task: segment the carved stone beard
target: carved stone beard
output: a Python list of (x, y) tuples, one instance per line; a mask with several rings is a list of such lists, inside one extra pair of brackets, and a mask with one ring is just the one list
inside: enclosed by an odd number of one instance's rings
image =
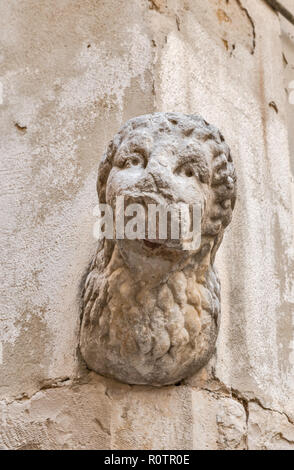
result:
[[(214, 351), (218, 330), (218, 318), (220, 311), (220, 284), (210, 258), (211, 252), (211, 242), (203, 243), (201, 248), (197, 253), (173, 254), (154, 256), (146, 250), (144, 263), (138, 264), (137, 256), (141, 249), (138, 241), (129, 243), (128, 249), (124, 251), (124, 245), (106, 240), (97, 252), (85, 285), (83, 318), (82, 322), (80, 348), (88, 367), (103, 375), (133, 384), (166, 385), (175, 383), (199, 370), (208, 360)], [(163, 270), (157, 269), (154, 263), (160, 258), (159, 266), (166, 259)]]

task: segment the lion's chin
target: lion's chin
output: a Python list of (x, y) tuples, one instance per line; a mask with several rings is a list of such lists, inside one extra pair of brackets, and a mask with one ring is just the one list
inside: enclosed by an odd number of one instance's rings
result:
[(153, 285), (163, 280), (172, 271), (180, 267), (181, 264), (186, 261), (190, 253), (186, 251), (177, 250), (168, 246), (168, 243), (165, 239), (163, 242), (159, 240), (152, 240), (145, 238), (147, 239), (135, 240), (129, 240), (125, 239), (121, 240), (117, 240), (117, 247), (126, 265), (135, 276), (136, 280), (142, 280)]
[(181, 240), (157, 239), (144, 238), (146, 239), (143, 239), (128, 240), (124, 245), (128, 245), (129, 249), (139, 252), (148, 256), (149, 257), (156, 256), (171, 257), (179, 255), (179, 252), (183, 251), (183, 245)]

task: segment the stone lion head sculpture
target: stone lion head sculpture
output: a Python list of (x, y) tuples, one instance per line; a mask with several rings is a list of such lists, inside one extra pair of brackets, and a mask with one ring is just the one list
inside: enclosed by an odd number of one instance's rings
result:
[(220, 312), (220, 284), (214, 266), (216, 252), (222, 240), (225, 229), (231, 220), (236, 196), (236, 178), (230, 151), (221, 133), (199, 116), (176, 113), (155, 113), (134, 118), (128, 121), (111, 141), (100, 163), (98, 177), (98, 190), (99, 202), (115, 208), (117, 197), (122, 195), (127, 202), (154, 203), (197, 203), (201, 208), (201, 243), (195, 250), (183, 250), (181, 244), (170, 245), (167, 241), (159, 239), (105, 239), (100, 241), (86, 280), (83, 295), (83, 310), (80, 341), (80, 349), (87, 366), (98, 373), (131, 384), (167, 385), (175, 383), (193, 374), (206, 364), (214, 351), (218, 331)]

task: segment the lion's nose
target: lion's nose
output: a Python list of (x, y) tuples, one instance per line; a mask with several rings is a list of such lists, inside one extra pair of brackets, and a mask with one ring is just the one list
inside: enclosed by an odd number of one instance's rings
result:
[(169, 192), (170, 187), (171, 177), (169, 167), (163, 163), (156, 161), (151, 160), (146, 167), (145, 172), (145, 176), (152, 188), (153, 191), (158, 192), (164, 193), (165, 196), (168, 196), (170, 191)]
[(137, 190), (147, 192), (161, 194), (165, 197), (169, 199), (172, 197), (172, 193), (170, 189), (170, 183), (172, 179), (170, 172), (169, 166), (156, 160), (151, 158), (148, 163), (144, 170), (137, 181), (135, 186)]
[(156, 171), (160, 172), (165, 171), (167, 170), (169, 166), (167, 162), (162, 158), (163, 159), (155, 158), (150, 158), (146, 167), (149, 171)]

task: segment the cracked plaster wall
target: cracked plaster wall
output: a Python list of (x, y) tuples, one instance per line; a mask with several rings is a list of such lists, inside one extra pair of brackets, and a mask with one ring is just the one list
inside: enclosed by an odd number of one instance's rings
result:
[[(294, 448), (293, 236), (290, 169), (288, 146), (288, 116), (279, 17), (261, 0), (75, 0), (12, 0), (8, 3), (0, 0), (0, 31), (1, 195), (1, 229), (0, 404), (0, 449), (85, 448), (140, 449), (259, 449)], [(95, 181), (98, 161), (108, 141), (121, 124), (131, 116), (157, 111), (198, 112), (222, 130), (233, 152), (239, 179), (239, 196), (233, 220), (217, 258), (222, 286), (222, 319), (216, 354), (207, 368), (178, 386), (159, 389), (118, 384), (88, 372), (77, 351), (79, 325), (81, 282), (95, 249), (92, 211), (96, 203)]]

